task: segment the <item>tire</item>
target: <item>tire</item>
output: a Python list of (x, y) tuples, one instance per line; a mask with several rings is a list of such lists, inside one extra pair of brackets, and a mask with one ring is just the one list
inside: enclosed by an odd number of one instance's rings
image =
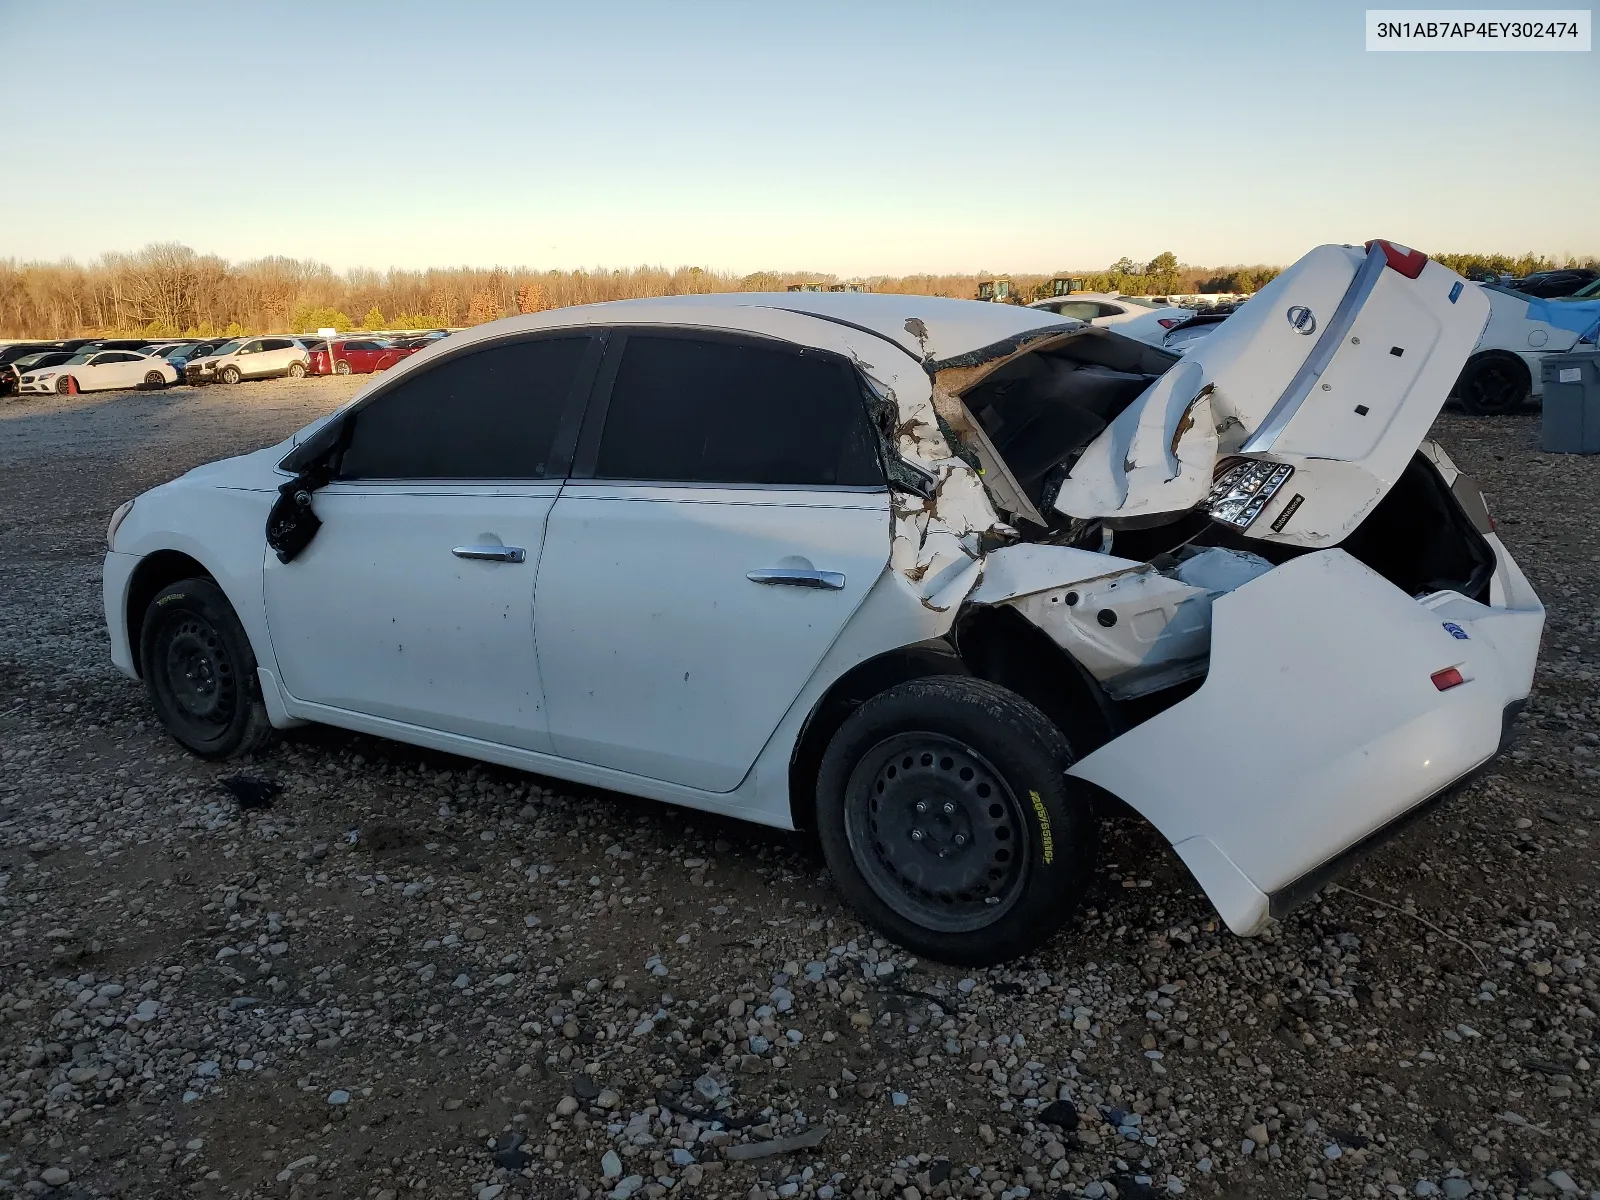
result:
[(1471, 362), (1464, 371), (1457, 386), (1457, 394), (1464, 409), (1471, 415), (1502, 415), (1516, 411), (1528, 397), (1531, 385), (1528, 369), (1520, 359), (1511, 354), (1489, 354)]
[(209, 759), (224, 759), (261, 750), (275, 738), (261, 694), (255, 657), (237, 616), (220, 588), (208, 578), (190, 578), (166, 587), (154, 597), (143, 618), (139, 641), (141, 671), (158, 718), (171, 736), (196, 755)]
[(219, 377), (223, 383), (232, 385), (237, 384), (241, 381), (242, 375), (237, 366), (229, 365), (220, 372)]
[(349, 361), (340, 360), (335, 363), (335, 373), (339, 375), (349, 375), (353, 372)]
[(63, 376), (59, 378), (55, 387), (57, 394), (64, 395), (70, 395), (77, 394), (77, 390), (75, 379), (70, 376)]
[(307, 369), (304, 363), (295, 362), (289, 365), (287, 372), (288, 377), (296, 379), (304, 378), (307, 373)]
[(160, 372), (151, 370), (145, 374), (144, 383), (147, 387), (157, 389), (163, 388), (167, 385), (164, 377)]
[(842, 894), (862, 918), (893, 941), (925, 957), (962, 966), (991, 966), (1036, 950), (1069, 920), (1089, 884), (1099, 831), (1085, 787), (1064, 774), (1075, 758), (1062, 732), (1037, 708), (1002, 686), (963, 676), (938, 676), (903, 683), (870, 699), (846, 720), (824, 753), (818, 780), (817, 823), (822, 852)]

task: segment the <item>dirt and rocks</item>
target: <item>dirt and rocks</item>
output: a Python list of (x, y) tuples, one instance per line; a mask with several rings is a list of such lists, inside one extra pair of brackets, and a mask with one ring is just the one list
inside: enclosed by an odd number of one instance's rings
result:
[[(1500, 530), (1551, 608), (1539, 680), (1515, 750), (1461, 796), (1364, 862), (1345, 882), (1254, 941), (1230, 936), (1155, 835), (1132, 820), (1114, 822), (1086, 913), (1036, 959), (977, 973), (915, 960), (875, 938), (838, 903), (812, 850), (798, 839), (333, 730), (300, 730), (254, 762), (216, 766), (185, 755), (156, 728), (140, 687), (111, 670), (98, 597), (103, 528), (116, 503), (197, 463), (271, 442), (332, 407), (361, 380), (306, 380), (0, 406), (0, 1195), (473, 1198), (700, 1197), (1077, 1197), (1592, 1196), (1600, 1186), (1596, 1013), (1600, 1008), (1596, 656), (1600, 646), (1600, 462), (1538, 453), (1537, 418), (1441, 419), (1438, 436), (1488, 493)], [(280, 784), (277, 796), (235, 784), (234, 776)], [(1241, 713), (1241, 770), (1248, 770), (1248, 713)]]

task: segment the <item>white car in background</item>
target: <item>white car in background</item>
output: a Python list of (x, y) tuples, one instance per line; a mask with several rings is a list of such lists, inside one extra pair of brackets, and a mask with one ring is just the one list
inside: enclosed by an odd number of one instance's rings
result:
[(1380, 242), (1314, 249), (1184, 357), (1033, 308), (906, 295), (807, 293), (698, 295), (567, 308), (482, 324), (423, 350), (367, 384), (347, 406), (279, 445), (198, 468), (119, 507), (109, 525), (102, 588), (113, 664), (146, 684), (156, 715), (180, 745), (213, 760), (261, 749), (276, 729), (314, 721), (781, 828), (815, 828), (836, 885), (868, 921), (916, 954), (982, 965), (1029, 953), (1070, 920), (1093, 875), (1099, 810), (1116, 796), (1168, 840), (1233, 931), (1249, 936), (1312, 895), (1359, 854), (1496, 756), (1531, 685), (1544, 616), (1539, 600), (1495, 533), (1479, 492), (1426, 437), (1488, 314), (1484, 295), (1426, 256)]
[(1195, 310), (1155, 303), (1149, 300), (1117, 294), (1075, 293), (1034, 302), (1028, 307), (1083, 321), (1092, 325), (1115, 328), (1117, 332), (1150, 345), (1161, 346), (1167, 333), (1193, 316)]
[(217, 382), (236, 384), (243, 380), (287, 376), (297, 378), (304, 377), (309, 371), (309, 351), (298, 341), (288, 336), (237, 339), (218, 348), (218, 352), (186, 364), (186, 378), (191, 382)]
[(1494, 284), (1477, 285), (1489, 301), (1490, 317), (1452, 392), (1469, 413), (1489, 415), (1513, 412), (1532, 399), (1542, 399), (1542, 359), (1549, 354), (1570, 351), (1581, 342), (1594, 343), (1600, 320), (1600, 298), (1577, 296), (1550, 299), (1538, 298)]
[(19, 393), (33, 394), (55, 392), (63, 394), (105, 390), (139, 388), (160, 388), (177, 382), (177, 371), (163, 359), (139, 351), (123, 350), (102, 350), (79, 354), (65, 363), (21, 376), (18, 386)]

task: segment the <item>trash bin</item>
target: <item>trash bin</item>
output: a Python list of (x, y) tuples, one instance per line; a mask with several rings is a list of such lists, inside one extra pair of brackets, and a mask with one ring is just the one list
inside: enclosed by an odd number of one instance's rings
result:
[(1542, 449), (1548, 452), (1592, 454), (1600, 453), (1600, 351), (1548, 354), (1541, 362), (1543, 392), (1542, 411)]

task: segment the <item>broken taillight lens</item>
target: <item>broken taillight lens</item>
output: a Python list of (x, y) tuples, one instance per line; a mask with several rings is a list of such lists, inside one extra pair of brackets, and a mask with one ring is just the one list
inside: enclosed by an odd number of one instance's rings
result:
[(1181, 318), (1158, 318), (1158, 324), (1165, 329), (1169, 330), (1183, 323)]
[(1460, 685), (1466, 682), (1459, 669), (1452, 667), (1431, 674), (1431, 680), (1438, 691), (1442, 692)]
[(1249, 527), (1272, 498), (1293, 474), (1294, 468), (1287, 464), (1261, 460), (1242, 460), (1226, 468), (1216, 478), (1204, 504), (1213, 518), (1242, 530)]
[(1375, 239), (1365, 243), (1365, 249), (1370, 252), (1374, 246), (1382, 248), (1388, 266), (1396, 270), (1407, 278), (1416, 279), (1429, 259), (1425, 253), (1382, 239)]

